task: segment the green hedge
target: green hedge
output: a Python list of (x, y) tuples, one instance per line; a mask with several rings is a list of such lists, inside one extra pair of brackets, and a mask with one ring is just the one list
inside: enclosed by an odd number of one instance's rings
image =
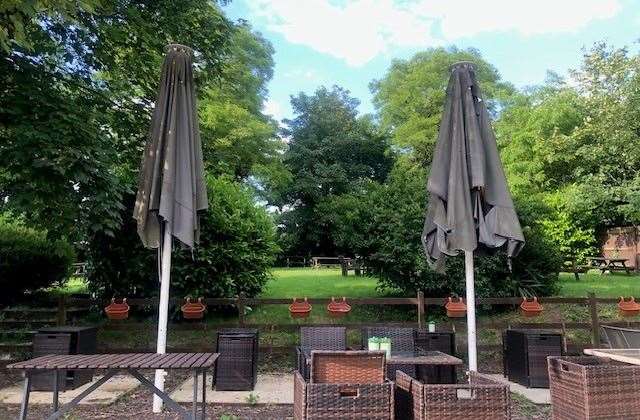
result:
[[(193, 251), (176, 246), (172, 256), (171, 293), (172, 297), (196, 296), (219, 297), (232, 297), (242, 292), (249, 296), (256, 296), (270, 278), (269, 270), (274, 261), (277, 248), (275, 241), (275, 228), (270, 217), (262, 207), (257, 206), (249, 189), (227, 178), (215, 178), (208, 181), (209, 209), (202, 214), (200, 243)], [(98, 235), (93, 238), (89, 252), (89, 289), (101, 297), (147, 297), (157, 295), (159, 291), (157, 272), (156, 251), (143, 248), (137, 234), (135, 221), (131, 217), (135, 196), (128, 195), (122, 217), (124, 223), (115, 236)]]
[(6, 302), (20, 300), (26, 291), (32, 291), (57, 284), (65, 280), (70, 273), (71, 266), (75, 259), (75, 254), (72, 246), (63, 240), (48, 240), (45, 232), (39, 231), (15, 224), (0, 221), (0, 291), (0, 301)]

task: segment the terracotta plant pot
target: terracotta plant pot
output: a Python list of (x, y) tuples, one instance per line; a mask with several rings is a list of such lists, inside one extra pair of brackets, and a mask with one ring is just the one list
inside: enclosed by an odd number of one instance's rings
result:
[(624, 297), (620, 297), (620, 300), (618, 304), (620, 315), (624, 317), (631, 317), (636, 316), (640, 314), (640, 304), (636, 303), (634, 297), (630, 297), (627, 301)]
[(538, 301), (537, 297), (534, 297), (530, 300), (524, 297), (520, 307), (520, 309), (523, 316), (528, 317), (535, 317), (541, 314), (543, 310), (543, 308)]
[(109, 319), (116, 320), (122, 320), (127, 319), (130, 307), (126, 302), (126, 298), (123, 298), (121, 303), (116, 303), (115, 298), (112, 298), (111, 303), (104, 309)]
[(298, 301), (297, 298), (294, 298), (292, 303), (289, 307), (289, 311), (292, 318), (304, 318), (308, 317), (312, 309), (312, 305), (308, 303), (308, 300), (305, 296), (304, 301)]
[(202, 319), (207, 306), (202, 303), (203, 298), (198, 298), (198, 302), (191, 302), (191, 298), (186, 297), (185, 300), (186, 301), (184, 305), (182, 305), (181, 310), (183, 314), (183, 319)]
[(463, 299), (458, 297), (456, 302), (453, 297), (449, 297), (445, 305), (448, 317), (457, 318), (464, 317), (466, 314), (466, 305)]
[(351, 310), (351, 306), (347, 302), (345, 297), (342, 298), (342, 301), (336, 302), (334, 297), (332, 297), (330, 302), (327, 306), (327, 311), (331, 317), (340, 318), (346, 316)]

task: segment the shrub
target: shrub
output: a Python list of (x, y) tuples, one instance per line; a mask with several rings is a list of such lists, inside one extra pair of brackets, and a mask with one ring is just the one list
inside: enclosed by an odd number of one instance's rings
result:
[[(445, 296), (451, 293), (463, 295), (465, 290), (464, 259), (463, 255), (448, 258), (444, 275), (436, 273), (428, 266), (420, 240), (426, 207), (425, 176), (424, 171), (414, 167), (393, 172), (385, 188), (379, 192), (384, 196), (376, 201), (380, 205), (370, 223), (375, 223), (380, 238), (379, 247), (370, 257), (371, 263), (380, 275), (380, 285), (400, 290), (412, 296), (418, 290), (423, 290), (427, 296)], [(520, 255), (513, 260), (513, 271), (509, 272), (505, 253), (501, 251), (489, 253), (478, 253), (475, 259), (475, 272), (476, 294), (480, 297), (495, 297), (525, 294), (548, 295), (554, 293), (561, 262), (557, 249), (529, 217), (526, 211), (519, 214), (527, 243)]]
[(0, 288), (2, 292), (0, 296), (0, 301), (6, 302), (18, 299), (27, 291), (33, 291), (59, 283), (66, 279), (70, 272), (71, 266), (75, 258), (73, 247), (65, 241), (47, 239), (46, 232), (36, 230), (23, 226), (5, 221), (0, 221)]
[[(209, 209), (202, 214), (200, 243), (193, 252), (175, 245), (172, 257), (171, 294), (175, 297), (191, 296), (230, 297), (242, 292), (249, 296), (257, 296), (269, 278), (269, 269), (273, 263), (277, 248), (275, 244), (275, 229), (272, 221), (264, 209), (256, 205), (252, 195), (247, 188), (226, 178), (213, 178), (208, 181)], [(135, 222), (131, 216), (135, 196), (129, 195), (126, 199), (123, 217), (124, 222), (119, 232), (113, 237), (102, 234), (95, 237), (89, 250), (89, 288), (100, 297), (124, 296), (147, 297), (159, 294), (156, 252), (143, 247), (137, 235)]]

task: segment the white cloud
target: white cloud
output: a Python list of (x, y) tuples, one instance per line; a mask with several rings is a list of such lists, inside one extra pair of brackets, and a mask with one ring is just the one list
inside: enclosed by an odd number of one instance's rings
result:
[(270, 115), (275, 119), (279, 121), (283, 118), (283, 108), (281, 104), (277, 101), (270, 98), (264, 103), (262, 111), (266, 115)]
[(514, 32), (524, 35), (573, 32), (595, 20), (613, 17), (621, 10), (620, 0), (397, 0), (347, 0), (339, 3), (328, 0), (248, 0), (248, 5), (255, 18), (262, 21), (269, 30), (282, 34), (289, 42), (304, 45), (343, 60), (351, 66), (359, 66), (388, 51), (403, 47), (433, 46), (486, 32)]
[(364, 64), (394, 45), (405, 45), (418, 39), (429, 42), (432, 22), (419, 16), (414, 16), (408, 9), (398, 6), (391, 0), (362, 0), (350, 1), (341, 6), (335, 5), (323, 0), (249, 0), (249, 6), (255, 15), (266, 22), (267, 29), (281, 34), (290, 42), (308, 46), (318, 51), (345, 60), (349, 65), (356, 66)]

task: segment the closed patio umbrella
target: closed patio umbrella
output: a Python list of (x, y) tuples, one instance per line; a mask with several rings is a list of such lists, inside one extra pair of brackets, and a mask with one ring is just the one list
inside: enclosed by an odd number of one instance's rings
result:
[(524, 245), (524, 238), (506, 181), (487, 109), (478, 86), (474, 65), (468, 62), (459, 62), (452, 66), (439, 134), (427, 184), (427, 189), (430, 195), (422, 238), (423, 247), (430, 265), (438, 271), (443, 271), (446, 256), (455, 256), (462, 250), (465, 254), (465, 264), (469, 366), (471, 371), (477, 371), (475, 303), (473, 253), (480, 246), (491, 248), (505, 246), (509, 259), (517, 255)]
[[(158, 259), (159, 277), (161, 281), (158, 324), (157, 353), (165, 353), (168, 310), (172, 241), (174, 237), (185, 246), (192, 248), (198, 242), (200, 229), (198, 212), (207, 208), (206, 186), (204, 180), (201, 144), (197, 118), (195, 89), (192, 66), (192, 49), (181, 45), (172, 44), (165, 47), (166, 55), (162, 68), (162, 73), (151, 124), (150, 133), (142, 160), (138, 189), (134, 211), (139, 236), (146, 247), (158, 249)], [(162, 391), (164, 386), (164, 371), (156, 371), (155, 384)], [(159, 412), (162, 407), (161, 398), (154, 396), (154, 412)]]

